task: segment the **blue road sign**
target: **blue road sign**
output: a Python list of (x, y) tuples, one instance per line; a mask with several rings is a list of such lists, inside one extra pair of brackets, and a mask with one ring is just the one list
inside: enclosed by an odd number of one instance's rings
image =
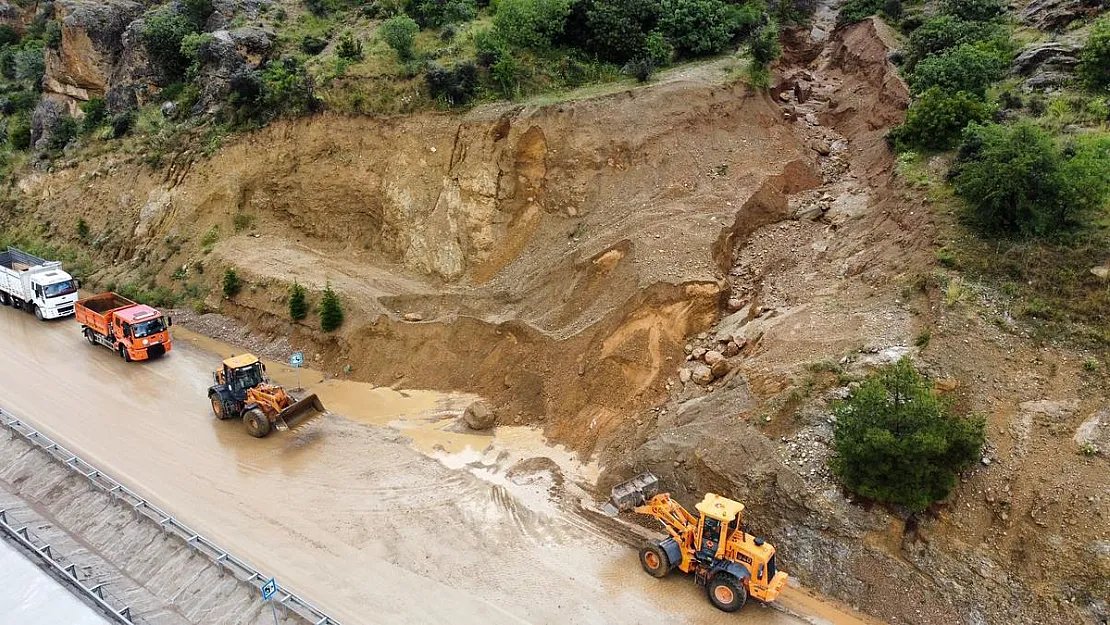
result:
[(264, 601), (269, 601), (277, 591), (277, 584), (275, 578), (270, 578), (261, 588), (262, 597)]
[(291, 355), (290, 360), (290, 366), (296, 368), (302, 367), (304, 361), (303, 352), (296, 352)]

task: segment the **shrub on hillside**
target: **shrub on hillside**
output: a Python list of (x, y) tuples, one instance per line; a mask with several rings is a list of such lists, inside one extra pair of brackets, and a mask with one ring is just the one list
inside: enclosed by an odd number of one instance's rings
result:
[(139, 36), (149, 57), (169, 80), (182, 77), (192, 61), (182, 50), (182, 43), (187, 36), (197, 32), (197, 26), (187, 14), (181, 13), (171, 7), (164, 7), (147, 14)]
[(991, 21), (1004, 15), (1006, 10), (1005, 6), (1001, 0), (942, 0), (940, 7), (941, 13), (972, 22), (980, 22)]
[(779, 40), (778, 28), (772, 24), (764, 28), (756, 35), (751, 39), (750, 46), (753, 63), (758, 66), (764, 68), (768, 66), (781, 55), (782, 49)]
[(836, 421), (834, 436), (836, 453), (829, 466), (847, 488), (869, 499), (902, 505), (918, 512), (946, 497), (957, 482), (959, 473), (977, 460), (985, 440), (984, 421), (977, 417), (964, 417), (954, 413), (951, 401), (938, 395), (930, 382), (919, 374), (907, 358), (883, 368), (868, 377), (849, 399), (835, 406)]
[(442, 100), (450, 106), (464, 106), (477, 94), (478, 80), (477, 66), (472, 62), (466, 61), (458, 64), (449, 70), (439, 66), (430, 67), (426, 74), (426, 82), (430, 95), (434, 98)]
[(733, 14), (723, 0), (662, 0), (659, 28), (668, 38), (679, 53), (689, 56), (702, 56), (716, 54), (725, 50), (734, 37), (734, 31), (730, 18)]
[(0, 24), (0, 47), (3, 47), (18, 43), (20, 39), (19, 33), (11, 26), (7, 24)]
[(13, 70), (14, 78), (23, 81), (36, 90), (41, 90), (41, 85), (45, 72), (45, 62), (42, 41), (38, 40), (24, 42), (19, 51), (14, 53), (13, 62)]
[(339, 328), (344, 323), (344, 314), (340, 300), (337, 294), (333, 291), (328, 283), (323, 291), (318, 312), (321, 324), (321, 329), (325, 332), (330, 332)]
[(1084, 226), (1086, 216), (1104, 208), (1110, 196), (1110, 139), (1098, 136), (1075, 138), (1061, 148), (1048, 132), (1031, 122), (1023, 122), (1010, 126), (992, 125), (969, 127), (954, 168), (954, 190), (967, 202), (966, 219), (985, 234), (1009, 236), (1044, 236)]
[(408, 3), (408, 13), (424, 28), (438, 28), (450, 24), (469, 22), (477, 17), (477, 5), (475, 0), (416, 0)]
[(955, 144), (964, 129), (969, 123), (987, 121), (992, 115), (991, 107), (981, 100), (967, 93), (947, 94), (938, 87), (932, 87), (924, 92), (908, 109), (905, 123), (891, 131), (889, 138), (899, 151), (917, 148), (932, 150), (944, 150)]
[(1086, 86), (1092, 89), (1103, 89), (1110, 88), (1110, 15), (1097, 21), (1091, 30), (1087, 40), (1079, 53), (1080, 61), (1077, 71), (1080, 78)]
[(554, 41), (563, 34), (571, 8), (572, 0), (499, 0), (493, 19), (493, 29), (496, 36), (504, 42), (518, 47), (542, 50), (549, 48)]
[(295, 281), (290, 290), (290, 296), (288, 305), (290, 317), (293, 321), (299, 321), (305, 319), (308, 314), (308, 306), (305, 288)]
[(1004, 43), (1009, 41), (1008, 33), (1004, 26), (995, 23), (971, 22), (948, 15), (941, 15), (927, 20), (911, 33), (909, 43), (909, 54), (907, 58), (907, 71), (913, 71), (915, 64), (931, 55), (938, 54), (966, 43), (991, 42), (991, 48), (1004, 48)]
[(31, 121), (28, 112), (21, 112), (8, 119), (8, 140), (11, 147), (17, 150), (25, 150), (30, 148), (31, 142)]
[(567, 37), (573, 45), (596, 55), (601, 59), (618, 63), (645, 56), (648, 34), (656, 27), (660, 14), (660, 6), (656, 0), (581, 0), (574, 5), (567, 27)]
[(838, 25), (843, 25), (852, 24), (863, 21), (873, 15), (880, 13), (883, 7), (885, 0), (849, 0), (842, 5), (838, 14)]
[(357, 40), (351, 32), (347, 31), (341, 37), (336, 47), (336, 55), (341, 59), (349, 61), (357, 61), (362, 59), (364, 55), (362, 42)]
[(94, 97), (79, 106), (86, 115), (82, 121), (82, 130), (85, 132), (91, 132), (106, 123), (108, 114), (106, 102), (101, 98)]
[(242, 283), (235, 270), (231, 268), (226, 269), (221, 282), (223, 294), (229, 299), (233, 298), (241, 291)]
[(307, 54), (314, 56), (320, 53), (327, 47), (328, 43), (327, 39), (312, 35), (306, 35), (302, 38), (300, 46), (302, 51)]
[(413, 45), (416, 35), (419, 31), (419, 27), (415, 21), (406, 15), (396, 15), (383, 22), (379, 29), (382, 39), (397, 53), (399, 58), (403, 61), (413, 58)]
[(982, 98), (991, 84), (1003, 77), (1008, 66), (998, 55), (974, 44), (963, 44), (955, 48), (921, 60), (915, 67), (908, 80), (915, 93), (920, 93), (937, 86), (946, 93), (966, 92)]

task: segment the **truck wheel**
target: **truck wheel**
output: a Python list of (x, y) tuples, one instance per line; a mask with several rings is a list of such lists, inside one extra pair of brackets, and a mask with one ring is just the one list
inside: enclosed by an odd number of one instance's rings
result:
[(742, 582), (732, 575), (725, 573), (718, 573), (709, 582), (706, 587), (709, 600), (715, 607), (726, 612), (734, 612), (740, 609), (746, 601), (747, 594)]
[(127, 351), (125, 346), (121, 345), (119, 348), (119, 353), (122, 359), (126, 362), (131, 362), (131, 359)]
[(40, 308), (36, 305), (33, 310), (34, 314), (35, 315), (37, 319), (41, 321), (45, 319)]
[(91, 331), (87, 327), (83, 331), (84, 336), (90, 345), (95, 345), (96, 343)]
[(644, 547), (640, 550), (640, 561), (644, 571), (656, 578), (661, 578), (667, 575), (671, 567), (667, 554), (659, 545), (651, 544)]
[(271, 424), (262, 410), (255, 408), (246, 412), (243, 417), (244, 422), (247, 430), (250, 435), (257, 438), (262, 438), (268, 435), (271, 429)]
[(11, 300), (10, 296), (6, 293), (0, 291), (0, 305), (7, 306), (11, 305)]

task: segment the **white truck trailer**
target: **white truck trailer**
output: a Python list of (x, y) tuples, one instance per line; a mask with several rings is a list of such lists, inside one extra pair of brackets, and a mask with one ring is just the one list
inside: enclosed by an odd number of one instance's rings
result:
[(78, 298), (78, 282), (62, 269), (59, 261), (48, 261), (9, 246), (5, 252), (0, 252), (0, 305), (10, 306), (34, 313), (38, 319), (52, 319), (73, 315), (75, 303)]

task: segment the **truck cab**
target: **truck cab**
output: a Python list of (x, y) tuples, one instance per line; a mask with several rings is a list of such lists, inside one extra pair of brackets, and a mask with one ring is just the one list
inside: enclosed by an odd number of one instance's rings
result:
[(79, 284), (73, 277), (62, 269), (59, 261), (48, 261), (17, 249), (10, 247), (0, 253), (0, 303), (33, 312), (39, 319), (53, 319), (74, 314)]
[(30, 276), (32, 310), (39, 319), (53, 319), (68, 316), (74, 314), (74, 305), (78, 298), (78, 282), (66, 272), (59, 269), (36, 273)]
[(140, 304), (114, 312), (112, 318), (112, 332), (116, 338), (118, 346), (126, 350), (130, 360), (144, 360), (163, 355), (171, 349), (167, 318), (155, 309), (145, 305)]

